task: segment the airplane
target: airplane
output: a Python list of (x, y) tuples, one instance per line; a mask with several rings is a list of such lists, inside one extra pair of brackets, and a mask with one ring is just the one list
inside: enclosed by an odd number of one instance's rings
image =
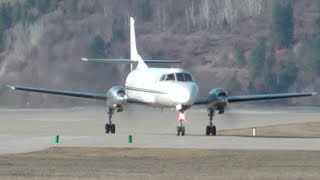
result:
[[(176, 136), (185, 136), (185, 111), (194, 106), (201, 105), (207, 108), (209, 119), (209, 123), (205, 129), (205, 135), (210, 136), (215, 136), (217, 131), (215, 126), (212, 121), (216, 111), (220, 114), (224, 113), (226, 106), (230, 103), (265, 100), (313, 96), (317, 94), (316, 92), (289, 93), (269, 94), (265, 94), (238, 96), (228, 96), (227, 91), (221, 88), (214, 88), (209, 92), (207, 97), (198, 98), (198, 87), (193, 77), (187, 70), (180, 68), (151, 68), (145, 63), (182, 63), (178, 60), (143, 60), (139, 54), (136, 45), (135, 29), (134, 24), (134, 19), (130, 16), (130, 59), (96, 59), (82, 58), (81, 60), (86, 62), (109, 63), (127, 63), (131, 65), (131, 71), (127, 76), (124, 87), (120, 86), (113, 86), (105, 93), (94, 93), (41, 88), (28, 87), (7, 85), (10, 89), (33, 92), (50, 94), (74, 97), (101, 100), (106, 102), (108, 113), (108, 121), (105, 125), (105, 133), (115, 134), (116, 127), (111, 118), (115, 112), (122, 112), (127, 104), (140, 104), (155, 107), (165, 108), (167, 107), (176, 109), (178, 113), (178, 124), (176, 130)], [(133, 70), (133, 64), (137, 66)]]

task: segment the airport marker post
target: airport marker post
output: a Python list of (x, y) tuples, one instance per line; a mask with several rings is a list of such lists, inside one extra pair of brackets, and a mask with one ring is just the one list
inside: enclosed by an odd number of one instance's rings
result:
[(133, 139), (132, 140), (132, 135), (129, 135), (128, 138), (128, 143), (131, 144)]
[(253, 127), (252, 130), (252, 136), (256, 136), (256, 127)]
[(55, 135), (54, 138), (54, 142), (56, 146), (59, 142), (59, 135)]

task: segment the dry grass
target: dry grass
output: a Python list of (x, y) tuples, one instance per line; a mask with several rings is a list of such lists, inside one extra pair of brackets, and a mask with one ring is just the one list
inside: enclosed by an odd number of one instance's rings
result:
[[(257, 136), (260, 137), (320, 137), (320, 122), (309, 122), (307, 123), (297, 123), (281, 125), (277, 125), (264, 127), (260, 127), (256, 128)], [(242, 136), (252, 136), (252, 128), (246, 128), (244, 129), (223, 130), (218, 132), (219, 135)]]
[(106, 179), (104, 178), (113, 179), (210, 179), (214, 178), (233, 179), (314, 179), (320, 176), (319, 170), (320, 166), (319, 160), (320, 156), (320, 152), (288, 151), (252, 151), (220, 150), (192, 150), (170, 149), (127, 149), (105, 148), (53, 148), (39, 152), (0, 156), (0, 175), (1, 179)]

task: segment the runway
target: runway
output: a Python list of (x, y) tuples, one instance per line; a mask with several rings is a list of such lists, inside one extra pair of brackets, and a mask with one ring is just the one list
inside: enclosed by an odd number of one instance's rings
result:
[[(204, 136), (205, 128), (208, 122), (207, 112), (203, 110), (192, 110), (187, 112), (186, 132), (186, 136), (182, 137), (176, 137), (175, 132), (177, 115), (175, 111), (166, 110), (162, 112), (158, 109), (130, 109), (125, 112), (114, 115), (114, 121), (117, 127), (116, 134), (104, 134), (104, 125), (107, 119), (106, 110), (102, 107), (81, 107), (79, 108), (55, 109), (1, 109), (0, 114), (1, 123), (0, 130), (0, 154), (29, 152), (41, 150), (55, 146), (53, 138), (56, 134), (60, 135), (60, 143), (56, 146), (63, 147), (115, 147), (138, 148), (162, 148), (185, 149), (237, 149), (260, 150), (308, 150), (316, 151), (320, 150), (320, 137), (292, 137), (288, 138), (284, 137), (257, 137), (227, 136), (219, 135), (215, 137), (210, 137)], [(224, 115), (216, 115), (214, 122), (219, 130), (226, 130), (244, 128), (259, 127), (282, 124), (314, 122), (320, 122), (320, 113), (318, 108), (295, 108), (265, 109), (261, 110), (257, 108), (253, 110), (249, 109), (236, 109)], [(128, 144), (128, 135), (133, 135), (133, 144)]]

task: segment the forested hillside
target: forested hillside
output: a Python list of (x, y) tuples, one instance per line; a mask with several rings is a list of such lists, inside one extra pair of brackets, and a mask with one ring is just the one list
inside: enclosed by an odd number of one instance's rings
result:
[[(233, 95), (261, 93), (313, 91), (320, 91), (320, 0), (301, 1), (295, 0), (189, 0), (52, 0), (0, 0), (0, 77), (2, 84), (0, 91), (0, 105), (12, 107), (38, 107), (83, 104), (96, 102), (45, 95), (26, 93), (14, 93), (8, 90), (4, 85), (11, 84), (96, 92), (104, 92), (113, 85), (122, 85), (129, 70), (128, 65), (90, 64), (79, 61), (81, 57), (110, 58), (129, 58), (129, 16), (135, 17), (138, 49), (144, 58), (153, 59), (179, 59), (183, 61), (182, 67), (188, 69), (194, 76), (200, 87), (200, 95), (205, 97), (210, 89), (218, 87), (226, 88)], [(290, 100), (286, 103), (293, 105), (320, 105), (319, 98), (312, 98)]]

